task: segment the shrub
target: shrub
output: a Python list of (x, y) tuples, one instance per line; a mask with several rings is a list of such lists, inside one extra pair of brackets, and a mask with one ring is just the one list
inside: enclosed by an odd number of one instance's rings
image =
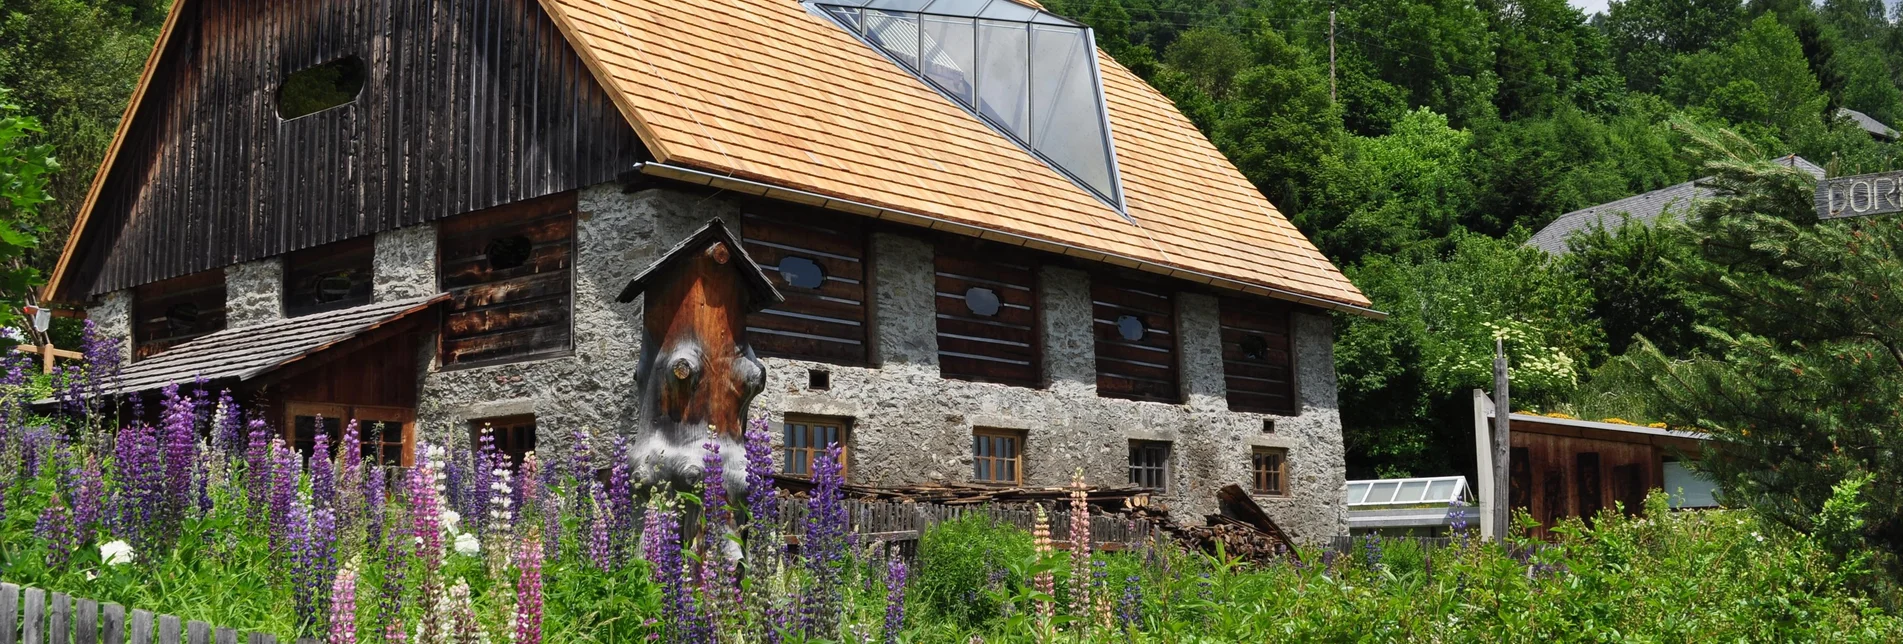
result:
[(914, 591), (926, 615), (970, 625), (980, 624), (999, 616), (1002, 606), (992, 590), (1017, 588), (1023, 582), (1007, 563), (1028, 560), (1033, 554), (1032, 536), (1024, 530), (982, 516), (968, 516), (931, 527), (923, 535), (919, 548), (919, 571)]

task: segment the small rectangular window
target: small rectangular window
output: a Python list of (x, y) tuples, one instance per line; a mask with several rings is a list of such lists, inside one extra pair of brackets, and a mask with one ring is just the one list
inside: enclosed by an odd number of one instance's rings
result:
[(134, 290), (132, 310), (135, 359), (149, 357), (172, 347), (224, 329), (226, 325), (226, 283), (223, 269), (215, 269), (194, 274), (138, 286)]
[(320, 422), (334, 455), (342, 437), (342, 431), (352, 419), (357, 421), (362, 453), (366, 461), (391, 466), (410, 466), (413, 455), (414, 411), (404, 408), (373, 406), (354, 406), (328, 403), (286, 402), (286, 440), (306, 458), (312, 454)]
[(470, 366), (568, 355), (572, 350), (572, 283), (576, 197), (573, 191), (456, 216), (443, 222), (437, 231), (440, 287), (452, 297), (443, 320), (440, 359), (443, 366)]
[(284, 308), (286, 317), (294, 317), (370, 304), (372, 297), (372, 276), (374, 256), (374, 236), (367, 236), (294, 252), (286, 256), (284, 268)]
[(537, 429), (535, 416), (531, 414), (498, 417), (469, 420), (471, 432), (471, 445), (478, 445), (483, 432), (488, 432), (492, 438), (497, 451), (508, 456), (512, 464), (519, 466), (528, 453), (536, 449)]
[(1131, 484), (1155, 490), (1159, 492), (1168, 492), (1170, 476), (1170, 467), (1171, 443), (1156, 441), (1131, 441), (1129, 448), (1129, 479)]
[(1253, 492), (1258, 495), (1269, 496), (1287, 496), (1289, 493), (1287, 485), (1287, 450), (1280, 448), (1258, 447), (1252, 449), (1252, 464)]
[(782, 435), (783, 471), (791, 476), (811, 477), (814, 473), (813, 463), (832, 443), (840, 446), (840, 462), (842, 478), (847, 472), (849, 440), (848, 429), (849, 424), (846, 419), (809, 416), (788, 415), (784, 421)]
[(974, 431), (973, 453), (974, 459), (973, 482), (1010, 485), (1021, 485), (1023, 480), (1023, 434), (1008, 430), (979, 429)]

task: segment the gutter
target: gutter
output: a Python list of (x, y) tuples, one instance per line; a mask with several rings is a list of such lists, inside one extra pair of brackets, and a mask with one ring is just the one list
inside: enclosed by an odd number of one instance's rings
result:
[(946, 232), (1131, 268), (1188, 281), (1350, 314), (1377, 320), (1387, 319), (1388, 314), (1374, 309), (1352, 305), (1285, 290), (1268, 287), (1201, 272), (1162, 265), (1150, 261), (1102, 252), (1028, 236), (982, 228), (941, 218), (893, 209), (801, 190), (785, 188), (757, 181), (655, 161), (636, 163), (632, 169), (644, 175), (711, 187)]

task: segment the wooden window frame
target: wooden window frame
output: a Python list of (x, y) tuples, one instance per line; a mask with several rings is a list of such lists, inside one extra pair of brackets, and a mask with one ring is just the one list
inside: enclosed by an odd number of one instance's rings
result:
[[(373, 303), (375, 236), (365, 236), (293, 252), (284, 256), (282, 297), (285, 317), (292, 318), (345, 309)], [(305, 304), (293, 301), (305, 294), (302, 282), (307, 279), (318, 279), (341, 271), (362, 275), (361, 294), (358, 284), (353, 281), (351, 291), (342, 298), (328, 302)], [(321, 271), (312, 271), (311, 266), (322, 267)]]
[[(214, 269), (141, 285), (133, 288), (131, 307), (133, 354), (134, 361), (150, 358), (173, 347), (228, 328), (227, 306), (228, 286), (223, 269)], [(200, 301), (208, 307), (215, 305), (214, 309), (200, 311), (201, 316), (209, 316), (215, 323), (205, 322), (202, 327), (186, 333), (155, 337), (155, 325), (169, 325), (169, 309), (175, 305)]]
[[(281, 434), (286, 444), (294, 448), (298, 447), (296, 419), (301, 416), (320, 416), (324, 419), (327, 432), (334, 437), (341, 437), (341, 430), (351, 420), (358, 420), (361, 432), (363, 425), (378, 423), (397, 423), (400, 427), (400, 466), (409, 467), (413, 464), (415, 447), (415, 413), (412, 409), (385, 406), (287, 401), (284, 405), (284, 422)], [(380, 447), (390, 445), (390, 441), (380, 441)], [(338, 441), (332, 441), (333, 450)], [(376, 453), (383, 453), (380, 448)]]
[[(869, 227), (858, 217), (793, 207), (783, 203), (752, 202), (741, 218), (741, 241), (746, 252), (761, 267), (786, 300), (778, 305), (746, 315), (750, 344), (760, 356), (851, 366), (870, 366), (873, 362), (875, 293), (871, 285), (873, 270)], [(780, 273), (780, 262), (790, 257), (808, 259), (819, 265), (825, 277), (818, 288), (793, 287)]]
[[(1143, 440), (1130, 440), (1129, 445), (1129, 479), (1131, 484), (1152, 489), (1166, 494), (1170, 491), (1173, 472), (1173, 444), (1167, 441)], [(1155, 485), (1148, 484), (1153, 478)]]
[[(852, 432), (851, 418), (813, 415), (789, 414), (783, 418), (780, 434), (779, 452), (783, 460), (782, 471), (788, 475), (810, 478), (813, 472), (813, 464), (817, 457), (826, 446), (813, 444), (815, 426), (836, 429), (840, 451), (840, 464), (842, 480), (849, 475)], [(806, 434), (801, 445), (789, 444), (787, 440), (794, 427), (801, 427)], [(799, 463), (799, 471), (795, 471), (794, 463)]]
[[(1295, 354), (1295, 308), (1277, 302), (1257, 301), (1234, 297), (1221, 297), (1219, 301), (1219, 328), (1227, 404), (1231, 411), (1292, 416), (1300, 413), (1299, 371)], [(1251, 336), (1262, 339), (1264, 355), (1260, 358), (1250, 358), (1244, 344)]]
[[(452, 296), (443, 313), (437, 360), (440, 370), (456, 370), (573, 356), (576, 283), (577, 234), (579, 222), (576, 192), (571, 191), (459, 215), (442, 220), (437, 227), (437, 277), (440, 290)], [(488, 271), (515, 271), (504, 278), (481, 278), (475, 263), (488, 260), (487, 251), (497, 239), (527, 236), (532, 244), (524, 264)], [(485, 354), (474, 341), (510, 335), (526, 339), (527, 346)], [(505, 326), (512, 317), (535, 320), (538, 315), (551, 318), (514, 327)], [(446, 250), (471, 248), (484, 243), (483, 252), (459, 252), (456, 257), (445, 256)], [(541, 238), (565, 228), (565, 236)], [(538, 293), (530, 285), (542, 288), (560, 288)], [(465, 342), (475, 346), (465, 358)]]
[[(1291, 496), (1291, 483), (1288, 470), (1288, 460), (1289, 452), (1288, 448), (1257, 446), (1251, 448), (1250, 472), (1251, 476), (1251, 494), (1257, 496), (1285, 498)], [(1265, 460), (1273, 457), (1274, 469), (1263, 468)]]
[(527, 454), (535, 451), (536, 443), (539, 438), (539, 427), (536, 416), (531, 413), (469, 419), (467, 423), (470, 430), (471, 446), (478, 445), (481, 434), (486, 430), (496, 434), (508, 433), (517, 434), (526, 429), (530, 435), (527, 449), (518, 450), (512, 449), (498, 436), (496, 442), (498, 451), (509, 456), (512, 463), (519, 467)]
[[(1025, 465), (1025, 448), (1027, 441), (1025, 432), (1015, 430), (988, 428), (977, 428), (972, 431), (973, 441), (972, 453), (973, 459), (972, 482), (982, 485), (992, 485), (1010, 487), (1022, 486), (1026, 478)], [(981, 448), (985, 446), (984, 439), (1004, 440), (1009, 441), (1013, 448), (1011, 456), (990, 456), (981, 454)], [(993, 472), (998, 470), (997, 466), (1009, 463), (1014, 476), (1008, 479), (1000, 477), (981, 478), (980, 472), (985, 470), (988, 464)]]

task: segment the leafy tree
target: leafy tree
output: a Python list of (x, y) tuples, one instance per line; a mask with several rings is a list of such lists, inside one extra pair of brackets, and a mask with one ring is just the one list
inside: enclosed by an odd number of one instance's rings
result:
[(1604, 23), (1620, 71), (1625, 75), (1628, 86), (1637, 91), (1654, 91), (1672, 68), (1678, 56), (1701, 51), (1730, 39), (1743, 25), (1743, 12), (1738, 0), (1611, 0)]
[(1344, 318), (1336, 348), (1346, 438), (1354, 475), (1443, 474), (1472, 468), (1471, 450), (1447, 450), (1444, 446), (1470, 444), (1470, 389), (1489, 387), (1494, 337), (1507, 338), (1517, 400), (1531, 406), (1562, 400), (1573, 390), (1583, 367), (1601, 351), (1600, 333), (1589, 317), (1590, 290), (1576, 275), (1558, 269), (1552, 256), (1514, 241), (1457, 231), (1450, 236), (1451, 251), (1443, 255), (1421, 246), (1398, 256), (1373, 256), (1347, 273), (1390, 319)]
[[(1247, 44), (1249, 66), (1239, 70), (1229, 82), (1211, 81), (1226, 101), (1220, 121), (1210, 131), (1213, 139), (1241, 171), (1273, 201), (1290, 212), (1299, 212), (1308, 205), (1319, 168), (1336, 154), (1344, 137), (1338, 108), (1328, 100), (1325, 70), (1306, 53), (1266, 26), (1257, 28)], [(1189, 62), (1182, 46), (1193, 42), (1225, 42), (1216, 38), (1193, 38), (1191, 33), (1170, 50), (1173, 64)]]
[[(140, 75), (157, 30), (169, 5), (169, 0), (0, 0), (0, 85), (14, 90), (13, 98), (29, 113), (44, 117), (44, 131), (34, 134), (35, 139), (52, 145), (55, 153), (76, 171), (54, 174), (48, 187), (55, 203), (34, 213), (36, 224), (63, 233), (68, 230)], [(28, 254), (27, 261), (35, 266), (49, 267), (61, 245), (48, 244)]]
[(1567, 104), (1576, 84), (1585, 77), (1611, 71), (1610, 56), (1604, 34), (1586, 24), (1584, 14), (1563, 0), (1480, 0), (1477, 4), (1486, 15), (1496, 38), (1494, 69), (1500, 81), (1495, 103), (1503, 117), (1511, 118), (1549, 114)]
[(1839, 91), (1838, 101), (1841, 106), (1863, 112), (1885, 123), (1903, 123), (1903, 92), (1895, 83), (1881, 53), (1874, 44), (1862, 43), (1851, 46), (1834, 60), (1843, 77), (1843, 83)]
[(1669, 129), (1656, 122), (1658, 116), (1636, 104), (1628, 113), (1596, 118), (1568, 106), (1545, 118), (1525, 118), (1484, 127), (1475, 131), (1472, 180), (1476, 184), (1473, 208), (1459, 219), (1468, 229), (1501, 236), (1516, 225), (1536, 229), (1562, 213), (1687, 180), (1689, 169), (1677, 160)]
[(31, 139), (43, 131), (37, 119), (23, 113), (21, 107), (11, 100), (10, 92), (0, 88), (0, 325), (19, 323), (20, 306), (29, 288), (38, 284), (39, 272), (23, 261), (38, 244), (44, 229), (37, 222), (36, 214), (52, 200), (46, 188), (51, 175), (60, 166), (53, 158), (51, 145), (30, 143)]
[(1699, 108), (1703, 115), (1720, 118), (1761, 143), (1789, 143), (1819, 130), (1827, 100), (1804, 55), (1802, 45), (1795, 34), (1769, 14), (1758, 17), (1735, 41), (1723, 47), (1685, 56), (1665, 82), (1664, 94), (1683, 105)]
[[(1703, 338), (1694, 328), (1703, 321), (1701, 297), (1679, 277), (1675, 268), (1693, 260), (1692, 247), (1676, 228), (1629, 220), (1611, 228), (1595, 226), (1576, 234), (1568, 240), (1569, 251), (1560, 265), (1591, 289), (1593, 317), (1602, 325), (1611, 354), (1624, 354), (1636, 337), (1643, 337), (1667, 355), (1689, 356), (1701, 347)], [(1666, 218), (1676, 218), (1678, 213), (1668, 213)]]
[[(1683, 232), (1695, 242), (1698, 261), (1678, 264), (1688, 283), (1708, 304), (1715, 321), (1700, 330), (1712, 348), (1706, 357), (1680, 360), (1648, 342), (1629, 361), (1644, 373), (1655, 393), (1652, 405), (1668, 423), (1710, 431), (1713, 440), (1699, 467), (1711, 475), (1734, 503), (1743, 503), (1770, 520), (1807, 533), (1830, 533), (1817, 519), (1827, 509), (1835, 487), (1870, 476), (1879, 481), (1903, 481), (1903, 434), (1896, 431), (1903, 407), (1903, 299), (1896, 290), (1903, 281), (1903, 228), (1895, 217), (1819, 221), (1812, 206), (1813, 177), (1768, 160), (1740, 136), (1691, 128), (1723, 197), (1707, 201)], [(1864, 488), (1861, 539), (1892, 554), (1903, 552), (1903, 490), (1892, 484)], [(1829, 540), (1845, 548), (1839, 535)]]
[(1472, 201), (1470, 133), (1450, 127), (1447, 118), (1424, 108), (1409, 113), (1384, 137), (1349, 137), (1339, 161), (1333, 161), (1320, 173), (1320, 202), (1300, 212), (1295, 221), (1322, 251), (1340, 263), (1352, 263), (1367, 255), (1395, 253), (1421, 240), (1444, 238), (1455, 229), (1459, 216)]

